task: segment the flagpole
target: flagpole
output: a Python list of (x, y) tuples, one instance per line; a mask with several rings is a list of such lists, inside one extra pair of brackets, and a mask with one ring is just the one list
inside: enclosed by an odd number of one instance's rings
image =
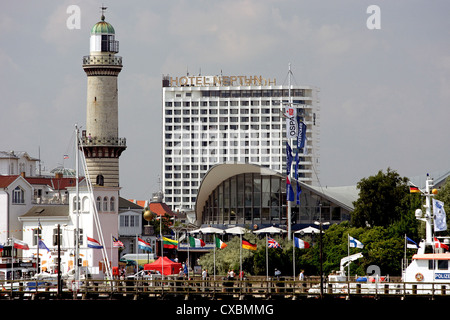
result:
[(242, 271), (242, 234), (240, 234), (240, 271)]
[(266, 249), (266, 279), (269, 280), (268, 258), (268, 241), (267, 234), (265, 235)]
[[(347, 234), (348, 236), (348, 256), (350, 256), (350, 242), (349, 238), (350, 238), (349, 234)], [(350, 280), (350, 263), (348, 263), (348, 272), (347, 279)]]
[[(291, 235), (291, 216), (292, 206), (291, 201), (288, 200), (290, 199), (287, 199), (288, 205), (287, 204), (288, 210), (287, 216), (288, 236), (288, 240), (292, 240), (290, 239)], [(291, 87), (291, 65), (289, 62), (289, 86), (288, 90), (289, 96), (289, 106), (292, 107)], [(288, 138), (287, 139), (290, 146), (292, 143), (292, 139)], [(291, 173), (291, 169), (290, 172), (289, 176), (292, 177)], [(288, 132), (286, 132), (286, 136), (288, 137)]]
[(213, 278), (215, 282), (216, 268), (216, 245), (217, 247), (216, 242), (216, 236), (214, 233), (214, 267)]
[(79, 208), (80, 204), (79, 195), (79, 130), (77, 124), (76, 126), (76, 148), (75, 153), (76, 157), (75, 158), (76, 162), (75, 167), (76, 165), (76, 202), (75, 200), (76, 206), (76, 219), (75, 242), (75, 266), (74, 264), (75, 272), (75, 280), (78, 285), (79, 277), (79, 269), (78, 265), (79, 255)]
[(292, 236), (293, 252), (293, 280), (295, 281), (296, 276), (295, 269), (295, 243), (294, 239), (295, 235)]

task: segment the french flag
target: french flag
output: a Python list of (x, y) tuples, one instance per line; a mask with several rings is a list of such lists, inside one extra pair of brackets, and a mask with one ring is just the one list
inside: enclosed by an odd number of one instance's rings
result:
[(88, 246), (89, 248), (98, 249), (102, 249), (103, 247), (98, 241), (92, 238), (88, 237), (87, 236)]

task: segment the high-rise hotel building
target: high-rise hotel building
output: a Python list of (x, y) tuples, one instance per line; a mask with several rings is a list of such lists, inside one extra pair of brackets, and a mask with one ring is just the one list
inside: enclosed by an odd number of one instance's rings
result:
[[(286, 172), (286, 127), (285, 108), (291, 102), (297, 109), (297, 113), (307, 126), (307, 141), (305, 150), (300, 150), (299, 180), (313, 186), (318, 179), (319, 165), (319, 106), (318, 89), (312, 86), (286, 85), (277, 85), (276, 79), (268, 79), (261, 76), (164, 76), (162, 81), (163, 93), (162, 175), (163, 181), (164, 200), (173, 210), (182, 209), (194, 209), (196, 200), (197, 191), (204, 175), (213, 166), (222, 163), (250, 163), (260, 165), (281, 173)], [(295, 156), (295, 143), (292, 143), (293, 152)]]

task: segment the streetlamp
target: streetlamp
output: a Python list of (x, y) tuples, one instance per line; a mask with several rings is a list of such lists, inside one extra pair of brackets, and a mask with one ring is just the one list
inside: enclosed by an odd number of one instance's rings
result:
[(319, 225), (320, 229), (319, 234), (319, 239), (320, 259), (320, 297), (323, 298), (323, 244), (322, 237), (323, 229), (323, 225), (329, 225), (329, 222), (322, 222), (322, 218), (321, 213), (322, 203), (319, 203), (319, 221), (315, 221), (314, 224)]

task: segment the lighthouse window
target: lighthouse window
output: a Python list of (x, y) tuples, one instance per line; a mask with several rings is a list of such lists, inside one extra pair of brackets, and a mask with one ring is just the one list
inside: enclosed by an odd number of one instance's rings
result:
[(102, 52), (106, 52), (109, 51), (108, 44), (108, 36), (106, 35), (102, 35), (101, 38), (101, 50)]

